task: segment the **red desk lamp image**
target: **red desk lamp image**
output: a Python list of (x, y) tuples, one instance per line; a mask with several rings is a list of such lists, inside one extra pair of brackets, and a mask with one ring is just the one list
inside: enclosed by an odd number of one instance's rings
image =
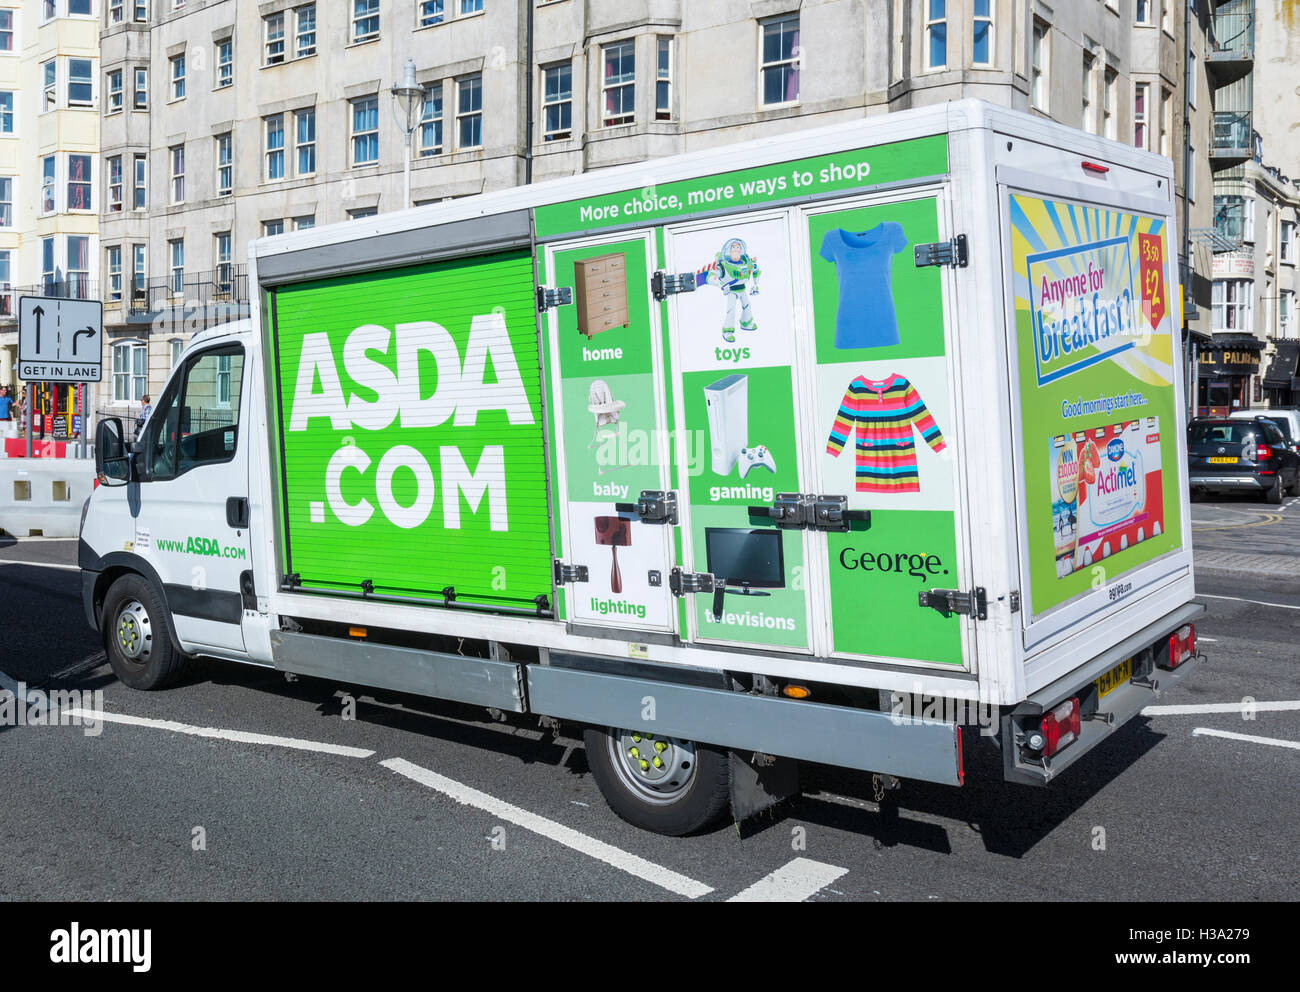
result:
[(611, 591), (616, 594), (622, 593), (622, 580), (617, 558), (617, 546), (630, 546), (631, 542), (630, 520), (616, 516), (598, 516), (594, 517), (596, 544), (611, 546), (612, 558), (611, 581)]

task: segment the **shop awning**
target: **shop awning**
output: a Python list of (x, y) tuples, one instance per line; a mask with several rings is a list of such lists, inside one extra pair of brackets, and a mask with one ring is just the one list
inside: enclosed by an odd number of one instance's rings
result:
[(1300, 341), (1285, 340), (1276, 342), (1276, 351), (1263, 377), (1264, 387), (1283, 388), (1291, 388), (1292, 379), (1297, 376), (1297, 364), (1300, 359)]

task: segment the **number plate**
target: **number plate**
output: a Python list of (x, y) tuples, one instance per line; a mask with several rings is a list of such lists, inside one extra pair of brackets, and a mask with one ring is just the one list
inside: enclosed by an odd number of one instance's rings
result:
[(1129, 681), (1132, 675), (1132, 659), (1125, 661), (1095, 681), (1099, 688), (1099, 698), (1104, 698), (1108, 693)]
[(1238, 460), (1236, 457), (1216, 457), (1207, 457), (1207, 462), (1211, 464), (1236, 464)]

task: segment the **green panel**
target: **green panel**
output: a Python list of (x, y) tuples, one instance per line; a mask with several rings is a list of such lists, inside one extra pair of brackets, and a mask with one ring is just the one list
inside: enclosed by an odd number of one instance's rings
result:
[(534, 605), (537, 596), (551, 596), (549, 531), (531, 259), (524, 251), (307, 282), (277, 291), (275, 359), (279, 373), (284, 514), (289, 565), (306, 587), (356, 589), (369, 579), (378, 595), (438, 597), (450, 586), (457, 600), (487, 605)]
[(599, 196), (540, 206), (535, 211), (535, 227), (540, 238), (628, 225), (673, 222), (708, 212), (759, 207), (772, 203), (947, 173), (947, 136), (937, 135), (668, 183)]

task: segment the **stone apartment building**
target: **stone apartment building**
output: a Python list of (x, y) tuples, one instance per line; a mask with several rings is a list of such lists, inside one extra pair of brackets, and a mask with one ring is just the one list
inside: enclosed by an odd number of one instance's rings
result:
[[(96, 275), (105, 304), (106, 374), (94, 408), (130, 415), (145, 393), (156, 393), (188, 336), (204, 324), (248, 313), (245, 250), (249, 240), (318, 224), (352, 222), (404, 207), (405, 106), (391, 91), (413, 59), (418, 87), (411, 132), (410, 202), (417, 205), (618, 164), (646, 162), (677, 153), (951, 99), (978, 97), (1168, 154), (1175, 162), (1180, 203), (1186, 186), (1189, 228), (1213, 228), (1208, 159), (1214, 94), (1203, 72), (1185, 72), (1185, 47), (1205, 65), (1207, 11), (1189, 20), (1182, 0), (1082, 0), (1052, 5), (1033, 0), (622, 0), (195, 0), (76, 0), (93, 4), (101, 25), (97, 84), (102, 136), (96, 164)], [(1203, 306), (1190, 308), (1190, 331), (1209, 321), (1210, 247), (1186, 242), (1179, 252)], [(1197, 91), (1183, 112), (1187, 79)]]

